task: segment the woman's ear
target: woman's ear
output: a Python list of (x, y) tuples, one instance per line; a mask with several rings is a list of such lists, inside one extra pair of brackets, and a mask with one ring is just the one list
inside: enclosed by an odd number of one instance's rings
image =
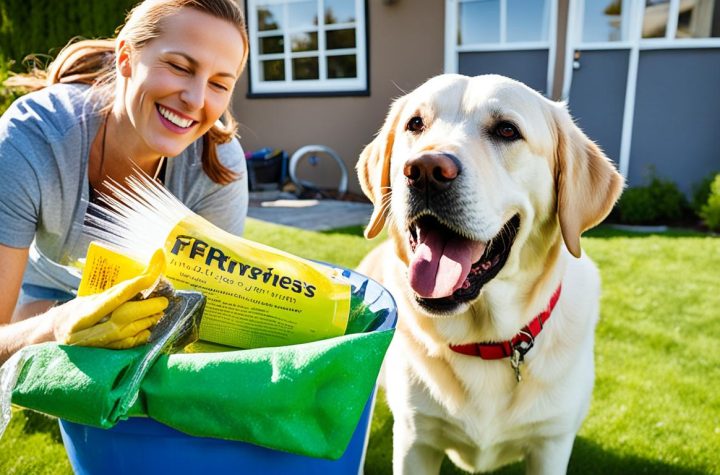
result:
[(132, 58), (133, 48), (124, 40), (119, 40), (116, 51), (116, 67), (122, 77), (129, 78), (132, 74)]

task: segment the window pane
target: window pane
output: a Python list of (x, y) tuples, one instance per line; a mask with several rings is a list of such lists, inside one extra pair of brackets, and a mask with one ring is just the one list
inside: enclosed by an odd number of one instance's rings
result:
[(271, 6), (266, 6), (258, 7), (257, 12), (258, 31), (263, 31), (281, 29), (283, 28), (282, 19), (282, 5), (273, 5)]
[(259, 38), (259, 54), (265, 54), (282, 53), (284, 50), (284, 41), (283, 36), (273, 36), (269, 37), (265, 37)]
[(482, 0), (462, 3), (459, 6), (459, 15), (458, 44), (463, 45), (477, 43), (493, 43), (499, 41), (499, 15), (500, 11), (499, 0)]
[(284, 60), (280, 59), (281, 60), (270, 60), (261, 62), (262, 68), (262, 74), (261, 81), (282, 81), (285, 79), (284, 66)]
[(306, 2), (290, 3), (288, 5), (288, 12), (289, 28), (304, 28), (318, 25), (318, 19), (317, 15), (318, 5), (318, 1), (304, 1)]
[(318, 48), (318, 36), (317, 32), (308, 32), (306, 33), (296, 33), (291, 35), (291, 39), (292, 49), (293, 52), (312, 51), (316, 51)]
[(350, 0), (325, 0), (325, 24), (355, 22), (355, 2)]
[(326, 48), (329, 49), (356, 48), (356, 38), (355, 29), (343, 29), (341, 30), (332, 30), (326, 32)]
[[(676, 38), (701, 38), (720, 37), (720, 17), (717, 12), (720, 1), (714, 0), (700, 0), (696, 2), (680, 2), (680, 6), (677, 29)], [(717, 16), (719, 18), (715, 21), (712, 20)]]
[(584, 7), (583, 32), (582, 42), (613, 42), (622, 40), (622, 14), (621, 9), (623, 3), (628, 3), (620, 0), (614, 0), (610, 2), (606, 2), (594, 0), (586, 0)]
[(337, 56), (327, 56), (328, 79), (349, 78), (357, 78), (357, 60), (355, 55), (339, 55)]
[(293, 74), (293, 80), (304, 80), (319, 79), (319, 72), (318, 57), (309, 57), (307, 58), (296, 58), (292, 60)]
[(507, 0), (507, 41), (512, 42), (530, 42), (543, 41), (547, 40), (547, 27), (546, 23), (548, 19), (546, 12), (547, 0)]
[(669, 10), (670, 4), (669, 0), (646, 0), (646, 4), (644, 12), (642, 32), (642, 38), (664, 38), (666, 34), (666, 29), (669, 16)]

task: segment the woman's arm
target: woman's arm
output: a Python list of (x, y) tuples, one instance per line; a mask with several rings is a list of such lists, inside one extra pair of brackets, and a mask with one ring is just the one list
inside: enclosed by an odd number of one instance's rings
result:
[(31, 344), (54, 340), (53, 327), (53, 319), (40, 316), (31, 318), (15, 323), (11, 322), (20, 291), (23, 275), (28, 259), (28, 248), (16, 248), (0, 245), (0, 291), (0, 365), (14, 353), (23, 347)]

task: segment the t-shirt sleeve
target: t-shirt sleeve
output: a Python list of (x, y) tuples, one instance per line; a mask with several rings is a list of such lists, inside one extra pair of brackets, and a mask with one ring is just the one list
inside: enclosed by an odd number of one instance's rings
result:
[(229, 142), (218, 146), (218, 157), (222, 163), (237, 175), (237, 179), (227, 185), (214, 187), (212, 191), (201, 199), (193, 208), (195, 212), (226, 231), (236, 235), (242, 235), (246, 219), (249, 199), (247, 172), (247, 167), (243, 150), (238, 140), (235, 138)]
[(19, 130), (13, 131), (12, 135), (7, 133), (6, 123), (2, 121), (0, 133), (0, 227), (0, 243), (9, 247), (24, 248), (29, 247), (36, 233), (40, 206), (40, 187), (38, 177), (30, 162), (28, 154), (37, 152), (28, 138)]

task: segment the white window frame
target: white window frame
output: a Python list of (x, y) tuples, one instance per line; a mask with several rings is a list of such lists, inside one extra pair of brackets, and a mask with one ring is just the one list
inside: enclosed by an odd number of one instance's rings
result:
[(695, 49), (720, 48), (720, 38), (675, 38), (677, 27), (680, 0), (670, 0), (665, 38), (641, 38), (645, 11), (645, 0), (623, 0), (623, 40), (616, 42), (584, 42), (582, 39), (585, 2), (594, 0), (576, 0), (570, 2), (568, 17), (568, 27), (565, 57), (565, 71), (562, 98), (568, 101), (572, 82), (574, 50), (601, 50), (622, 49), (629, 50), (629, 56), (619, 160), (619, 170), (622, 175), (628, 177), (635, 106), (640, 51), (659, 49)]
[(518, 51), (539, 50), (548, 50), (547, 94), (551, 94), (554, 77), (555, 56), (557, 39), (557, 22), (558, 0), (547, 0), (547, 5), (544, 13), (546, 17), (544, 26), (547, 30), (547, 40), (524, 42), (515, 42), (507, 41), (507, 0), (500, 0), (500, 39), (496, 42), (477, 43), (462, 45), (457, 45), (458, 23), (458, 15), (460, 4), (474, 2), (479, 0), (446, 0), (445, 9), (445, 53), (444, 72), (449, 73), (458, 73), (458, 54), (466, 52)]
[[(287, 5), (307, 0), (246, 0), (248, 29), (250, 44), (249, 95), (346, 95), (366, 94), (368, 90), (366, 6), (366, 0), (355, 0), (355, 22), (324, 25), (324, 14), (317, 15), (321, 23), (317, 25), (318, 41), (318, 50), (310, 52), (291, 52), (291, 34), (298, 32), (307, 32), (306, 28), (295, 30), (286, 29), (258, 32), (257, 7), (265, 5), (282, 5), (287, 16)], [(327, 56), (354, 54), (356, 58), (357, 78), (327, 79)], [(318, 56), (320, 78), (309, 80), (292, 80), (292, 59), (297, 58)], [(356, 32), (356, 48), (326, 50), (324, 32), (333, 30), (346, 29), (353, 27)], [(261, 60), (284, 59), (285, 79), (281, 81), (261, 81)], [(280, 32), (284, 37), (284, 53), (259, 55), (258, 39), (262, 36), (277, 36)], [(324, 12), (324, 0), (316, 0), (319, 12)]]

